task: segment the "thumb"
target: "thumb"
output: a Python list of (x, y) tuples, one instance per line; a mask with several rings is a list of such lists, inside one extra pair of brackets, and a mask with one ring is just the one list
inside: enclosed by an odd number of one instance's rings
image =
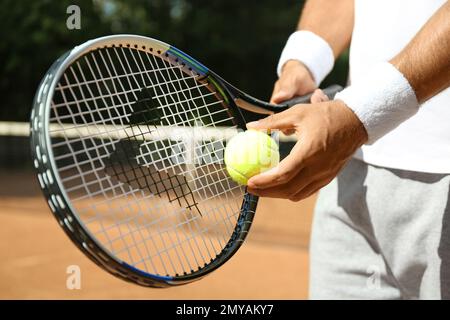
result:
[(329, 101), (329, 99), (321, 89), (316, 89), (313, 93), (310, 100), (312, 104), (313, 103), (318, 103), (326, 101)]
[(293, 81), (290, 77), (286, 78), (287, 77), (282, 77), (276, 82), (272, 95), (270, 102), (275, 104), (279, 104), (285, 101), (293, 98), (296, 94), (297, 88), (295, 85), (295, 81)]
[(270, 102), (275, 104), (279, 104), (287, 100), (291, 99), (294, 95), (294, 91), (292, 90), (281, 89), (273, 94), (271, 99)]

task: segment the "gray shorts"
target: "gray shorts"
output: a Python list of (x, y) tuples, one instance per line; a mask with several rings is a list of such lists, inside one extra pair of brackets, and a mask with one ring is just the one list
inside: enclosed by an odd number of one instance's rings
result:
[(310, 252), (310, 299), (450, 299), (450, 199), (449, 194), (450, 174), (432, 174), (390, 169), (369, 165), (353, 158), (335, 179), (320, 191), (314, 218)]

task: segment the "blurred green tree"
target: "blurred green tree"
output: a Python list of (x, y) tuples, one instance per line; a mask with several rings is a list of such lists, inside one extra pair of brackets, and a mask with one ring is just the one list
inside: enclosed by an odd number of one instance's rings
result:
[[(43, 75), (55, 59), (71, 48), (89, 39), (109, 34), (124, 33), (138, 34), (153, 37), (172, 44), (195, 57), (229, 81), (245, 91), (261, 99), (269, 99), (273, 84), (276, 79), (275, 68), (282, 48), (288, 36), (295, 28), (304, 1), (241, 0), (215, 1), (187, 0), (65, 0), (54, 1), (48, 0), (27, 1), (1, 0), (0, 21), (0, 62), (0, 92), (2, 99), (2, 106), (0, 110), (0, 120), (27, 121), (35, 91)], [(70, 30), (66, 27), (67, 7), (73, 3), (81, 8), (81, 30)], [(333, 73), (325, 80), (324, 84), (337, 83), (345, 84), (346, 74), (346, 55), (339, 60)]]

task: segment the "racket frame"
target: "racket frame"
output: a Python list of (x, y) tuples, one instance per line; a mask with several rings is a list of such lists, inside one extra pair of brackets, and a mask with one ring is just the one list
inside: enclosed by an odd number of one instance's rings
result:
[(97, 265), (118, 278), (144, 286), (159, 288), (183, 284), (198, 280), (219, 267), (232, 257), (237, 251), (245, 239), (251, 225), (255, 213), (258, 197), (245, 192), (237, 223), (228, 242), (214, 260), (193, 273), (174, 277), (151, 274), (138, 269), (110, 254), (108, 250), (97, 240), (76, 214), (69, 197), (65, 191), (54, 159), (49, 132), (51, 102), (53, 98), (53, 93), (61, 77), (69, 66), (78, 59), (89, 52), (100, 48), (111, 47), (128, 47), (148, 52), (152, 54), (163, 55), (170, 61), (179, 59), (188, 71), (193, 70), (212, 83), (223, 96), (238, 123), (238, 127), (245, 128), (245, 123), (238, 106), (234, 102), (235, 96), (230, 88), (224, 85), (225, 81), (191, 57), (174, 47), (157, 40), (141, 36), (129, 35), (114, 35), (91, 40), (62, 55), (49, 69), (40, 84), (34, 99), (30, 122), (30, 138), (32, 159), (39, 183), (50, 209), (61, 227), (76, 246)]

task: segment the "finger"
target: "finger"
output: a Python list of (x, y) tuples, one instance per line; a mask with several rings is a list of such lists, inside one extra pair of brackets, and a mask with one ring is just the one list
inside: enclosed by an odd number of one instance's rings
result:
[(288, 199), (294, 202), (297, 202), (307, 198), (319, 190), (322, 186), (320, 182), (322, 181), (315, 181), (306, 186), (301, 190), (297, 193)]
[(249, 193), (262, 197), (277, 198), (286, 199), (290, 199), (294, 194), (291, 189), (292, 181), (290, 182), (285, 184), (262, 189), (248, 187), (247, 190)]
[(286, 199), (290, 199), (296, 195), (300, 191), (316, 179), (312, 174), (311, 176), (311, 171), (306, 167), (301, 169), (297, 175), (289, 181), (283, 184), (261, 189), (248, 187), (249, 192), (262, 197), (281, 198)]
[(263, 189), (271, 187), (276, 186), (282, 185), (287, 183), (301, 171), (303, 167), (303, 160), (305, 153), (301, 144), (297, 143), (294, 147), (289, 155), (284, 159), (275, 167), (258, 175), (254, 176), (248, 180), (247, 184), (249, 188), (254, 189)]
[(248, 129), (256, 129), (254, 130), (263, 129), (292, 129), (295, 127), (295, 123), (297, 119), (294, 115), (295, 109), (294, 107), (285, 111), (275, 114), (273, 114), (265, 118), (258, 121), (250, 122), (246, 125)]
[(311, 97), (311, 103), (318, 103), (328, 101), (329, 99), (321, 89), (316, 89)]
[(290, 129), (284, 129), (280, 131), (282, 131), (284, 135), (288, 136), (292, 135), (296, 132), (294, 128), (293, 130), (292, 128)]
[(259, 189), (247, 188), (247, 191), (252, 194), (261, 197), (275, 198), (282, 199), (286, 199), (288, 198), (284, 193), (280, 192), (278, 185), (277, 187), (273, 187), (265, 189)]

